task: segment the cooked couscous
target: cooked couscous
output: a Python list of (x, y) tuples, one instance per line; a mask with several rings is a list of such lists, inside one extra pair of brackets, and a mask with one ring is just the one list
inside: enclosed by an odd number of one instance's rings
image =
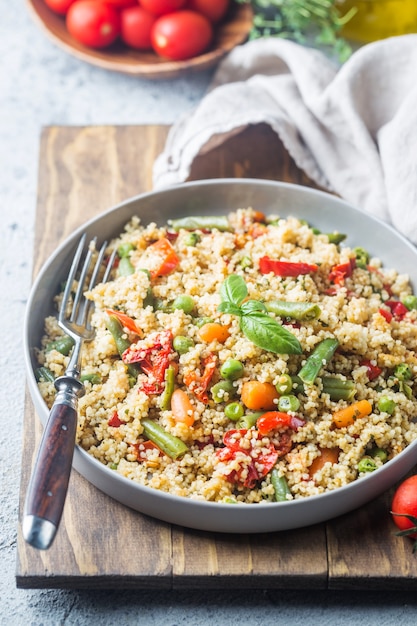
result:
[[(408, 277), (386, 267), (364, 249), (350, 248), (342, 233), (321, 233), (297, 218), (267, 217), (253, 209), (240, 209), (225, 217), (183, 218), (158, 228), (154, 223), (143, 227), (136, 217), (108, 247), (118, 251), (112, 280), (96, 287), (86, 295), (94, 301), (95, 339), (83, 346), (81, 375), (87, 393), (79, 400), (77, 443), (96, 459), (128, 479), (179, 496), (209, 501), (253, 503), (286, 500), (323, 493), (350, 483), (392, 459), (417, 437), (416, 373), (417, 305)], [(46, 318), (45, 335), (38, 353), (39, 368), (37, 374), (41, 393), (50, 407), (55, 395), (54, 379), (64, 373), (71, 347), (53, 316)]]

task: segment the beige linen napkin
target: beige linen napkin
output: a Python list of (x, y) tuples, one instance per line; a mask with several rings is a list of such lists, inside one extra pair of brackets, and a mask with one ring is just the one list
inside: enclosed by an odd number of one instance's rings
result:
[(321, 52), (289, 41), (271, 38), (256, 40), (237, 47), (220, 63), (207, 93), (194, 111), (178, 121), (170, 131), (164, 151), (154, 165), (154, 188), (161, 188), (187, 180), (194, 157), (209, 150), (250, 124), (267, 123), (275, 131), (298, 166), (319, 185), (339, 195), (359, 208), (391, 223), (413, 242), (417, 244), (417, 35), (407, 35), (384, 40), (361, 47), (341, 68), (334, 64)]

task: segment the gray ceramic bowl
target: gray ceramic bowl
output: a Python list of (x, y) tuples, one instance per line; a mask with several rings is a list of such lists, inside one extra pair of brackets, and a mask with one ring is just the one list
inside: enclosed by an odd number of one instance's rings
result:
[[(338, 231), (347, 234), (349, 247), (364, 246), (374, 256), (380, 257), (385, 265), (409, 274), (415, 288), (417, 284), (417, 251), (411, 244), (390, 227), (331, 195), (304, 187), (270, 181), (227, 179), (219, 179), (178, 185), (162, 191), (144, 194), (126, 201), (85, 224), (64, 241), (43, 267), (32, 289), (27, 308), (24, 332), (24, 349), (29, 389), (37, 412), (43, 424), (47, 422), (48, 410), (39, 392), (34, 374), (33, 348), (39, 345), (43, 330), (43, 320), (52, 310), (52, 302), (61, 282), (67, 275), (71, 257), (80, 236), (84, 232), (103, 240), (119, 234), (132, 215), (138, 215), (145, 224), (153, 220), (164, 225), (169, 217), (197, 214), (224, 214), (238, 208), (251, 206), (258, 210), (283, 216), (292, 215), (305, 219), (324, 232)], [(104, 466), (80, 448), (76, 447), (73, 463), (74, 468), (96, 487), (123, 504), (141, 512), (165, 521), (202, 530), (232, 533), (257, 533), (291, 529), (321, 522), (350, 511), (370, 501), (389, 488), (409, 471), (417, 461), (417, 441), (377, 471), (346, 486), (325, 494), (283, 503), (227, 504), (196, 501), (167, 494), (132, 482)]]

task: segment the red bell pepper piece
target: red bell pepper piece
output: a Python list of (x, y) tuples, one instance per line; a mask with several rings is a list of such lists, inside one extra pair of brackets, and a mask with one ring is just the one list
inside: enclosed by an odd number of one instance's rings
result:
[(260, 272), (263, 274), (269, 274), (271, 272), (277, 276), (288, 277), (296, 277), (300, 275), (304, 275), (316, 272), (318, 269), (318, 265), (299, 262), (290, 262), (273, 259), (267, 256), (265, 256), (260, 258), (259, 262)]
[[(220, 461), (230, 461), (240, 457), (244, 454), (247, 462), (242, 463), (238, 470), (234, 470), (226, 476), (228, 481), (234, 483), (239, 483), (248, 488), (253, 488), (258, 481), (269, 473), (275, 465), (278, 458), (279, 454), (274, 445), (271, 443), (261, 448), (254, 447), (244, 448), (240, 446), (240, 439), (247, 433), (247, 429), (233, 429), (226, 432), (223, 438), (224, 448), (218, 449), (216, 453)], [(258, 439), (262, 437), (258, 431), (254, 430), (251, 433), (252, 437)], [(241, 476), (246, 468), (246, 477)]]
[(329, 274), (329, 280), (335, 284), (340, 285), (344, 284), (345, 278), (350, 277), (352, 274), (356, 266), (356, 258), (350, 258), (349, 262), (333, 266)]
[(382, 369), (372, 363), (372, 362), (368, 360), (364, 360), (360, 362), (361, 367), (362, 366), (366, 366), (368, 379), (371, 381), (375, 379), (382, 373)]
[(163, 391), (165, 378), (165, 372), (170, 363), (170, 355), (173, 351), (172, 343), (173, 337), (171, 330), (157, 332), (147, 338), (129, 346), (122, 355), (123, 362), (127, 364), (138, 363), (144, 373), (148, 375), (148, 380), (143, 383), (141, 389), (147, 394), (159, 394)]
[(389, 324), (391, 322), (393, 317), (392, 313), (388, 310), (380, 307), (379, 312), (385, 319)]
[(108, 426), (115, 427), (120, 427), (121, 425), (127, 423), (119, 419), (118, 411), (114, 411), (111, 417), (108, 421)]
[(384, 306), (385, 305), (390, 308), (392, 315), (397, 319), (401, 321), (408, 312), (407, 308), (404, 304), (399, 301), (391, 300), (389, 300), (384, 302)]
[(206, 404), (210, 401), (207, 392), (208, 387), (210, 383), (214, 373), (217, 361), (217, 357), (212, 352), (202, 361), (203, 372), (201, 376), (196, 370), (184, 376), (184, 383), (197, 398), (197, 399)]
[(283, 412), (275, 411), (270, 411), (263, 414), (257, 421), (257, 428), (262, 435), (267, 435), (276, 429), (287, 428), (296, 431), (305, 424), (304, 420), (298, 417)]
[(128, 315), (116, 310), (111, 309), (107, 309), (106, 312), (109, 315), (115, 316), (119, 320), (123, 327), (132, 332), (136, 334), (141, 334), (141, 331), (137, 327), (135, 321), (130, 317)]

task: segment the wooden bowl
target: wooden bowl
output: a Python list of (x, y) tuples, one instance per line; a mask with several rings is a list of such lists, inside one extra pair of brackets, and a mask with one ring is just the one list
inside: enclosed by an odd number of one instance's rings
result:
[(43, 0), (27, 0), (28, 6), (36, 21), (56, 44), (77, 58), (96, 66), (109, 70), (151, 79), (175, 78), (186, 73), (198, 71), (209, 68), (215, 64), (237, 45), (243, 43), (247, 38), (252, 26), (253, 13), (249, 5), (237, 5), (233, 3), (224, 21), (216, 27), (214, 40), (208, 51), (196, 57), (182, 61), (170, 61), (162, 58), (150, 51), (139, 51), (129, 48), (120, 41), (113, 44), (107, 48), (100, 50), (88, 48), (71, 37), (66, 28), (64, 18), (50, 10)]

